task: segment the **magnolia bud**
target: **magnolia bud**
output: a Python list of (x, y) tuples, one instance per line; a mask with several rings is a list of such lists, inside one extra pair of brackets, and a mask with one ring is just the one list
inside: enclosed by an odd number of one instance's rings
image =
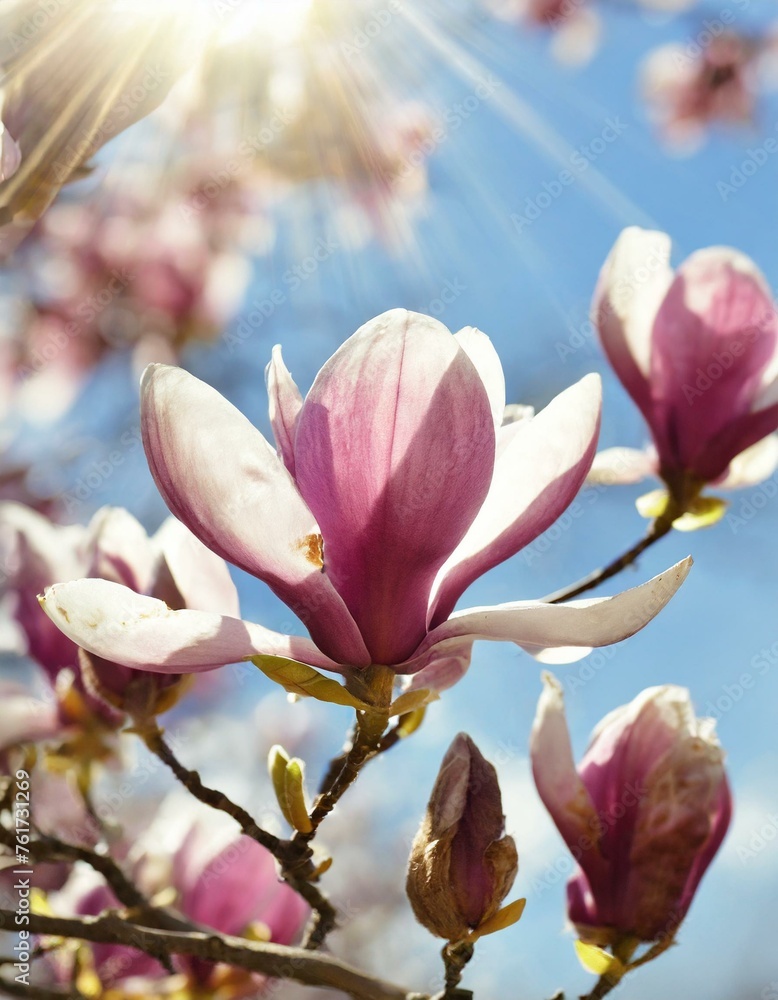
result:
[(469, 736), (459, 733), (444, 757), (423, 822), (412, 846), (406, 889), (416, 917), (430, 932), (449, 941), (461, 940), (495, 914), (512, 885), (518, 869), (518, 858), (513, 838), (505, 836), (501, 796), (495, 769), (483, 757)]

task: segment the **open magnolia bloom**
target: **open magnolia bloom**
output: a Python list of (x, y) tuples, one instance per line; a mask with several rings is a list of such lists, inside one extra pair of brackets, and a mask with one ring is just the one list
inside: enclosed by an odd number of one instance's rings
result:
[[(73, 0), (44, 8), (35, 0), (6, 0), (0, 13), (0, 65), (4, 74), (0, 94), (1, 119), (15, 141), (14, 168), (0, 174), (0, 225), (14, 221), (29, 225), (44, 212), (63, 185), (82, 176), (92, 156), (108, 141), (156, 108), (191, 62), (194, 50), (201, 40), (196, 20), (185, 8), (170, 2), (126, 4), (123, 0)], [(6, 147), (3, 141), (3, 165), (5, 169)]]
[(672, 685), (649, 688), (632, 701), (607, 715), (597, 726), (585, 756), (576, 770), (565, 716), (561, 685), (548, 673), (531, 735), (531, 759), (538, 792), (579, 866), (568, 883), (568, 916), (584, 942), (617, 948), (627, 939), (650, 942), (673, 934), (685, 916), (702, 877), (722, 843), (731, 819), (731, 799), (723, 764), (724, 754), (715, 736), (713, 719), (696, 719), (688, 690)]
[(595, 647), (624, 639), (648, 623), (678, 588), (689, 568), (684, 562), (640, 587), (614, 597), (554, 606), (534, 601), (452, 611), (471, 582), (521, 549), (558, 518), (581, 486), (594, 454), (600, 414), (600, 381), (591, 375), (558, 396), (538, 416), (502, 425), (506, 391), (500, 362), (487, 336), (472, 327), (453, 335), (436, 319), (395, 309), (365, 324), (325, 363), (304, 401), (276, 349), (267, 372), (270, 414), (278, 451), (218, 392), (178, 368), (153, 365), (142, 380), (142, 429), (150, 469), (170, 509), (213, 551), (266, 582), (306, 625), (312, 638), (289, 637), (218, 613), (172, 610), (164, 603), (102, 579), (63, 583), (48, 590), (42, 606), (63, 632), (95, 655), (128, 665), (168, 672), (198, 671), (256, 655), (279, 656), (347, 674), (376, 663), (412, 675), (445, 658), (461, 659), (476, 638), (510, 641), (536, 652), (548, 647)]
[(2, 701), (0, 721), (16, 720), (10, 726), (20, 743), (25, 738), (23, 719), (28, 719), (26, 739), (40, 738), (44, 721), (58, 715), (58, 727), (98, 719), (110, 726), (122, 721), (124, 711), (140, 714), (163, 711), (175, 702), (181, 678), (131, 669), (87, 652), (62, 633), (41, 610), (36, 596), (58, 578), (81, 576), (129, 588), (133, 592), (152, 595), (174, 608), (207, 608), (233, 615), (239, 614), (237, 593), (225, 563), (204, 546), (181, 524), (170, 517), (151, 538), (129, 511), (113, 507), (100, 508), (87, 527), (59, 525), (20, 503), (0, 503), (0, 559), (7, 572), (3, 590), (11, 598), (13, 616), (26, 642), (28, 655), (41, 666), (56, 696), (57, 713), (49, 705), (44, 712), (33, 699), (19, 693)]
[[(769, 477), (778, 465), (778, 443), (772, 434), (778, 427), (778, 325), (772, 295), (764, 277), (748, 257), (729, 247), (711, 247), (694, 252), (674, 273), (669, 264), (671, 243), (667, 234), (631, 227), (622, 232), (604, 265), (594, 296), (593, 313), (607, 358), (648, 423), (653, 439), (653, 450), (611, 449), (596, 457), (592, 475), (601, 482), (634, 482), (653, 473), (666, 482), (669, 498), (668, 513), (676, 517), (700, 509), (699, 494), (707, 483), (726, 487), (747, 486)], [(712, 514), (723, 513), (723, 503)]]

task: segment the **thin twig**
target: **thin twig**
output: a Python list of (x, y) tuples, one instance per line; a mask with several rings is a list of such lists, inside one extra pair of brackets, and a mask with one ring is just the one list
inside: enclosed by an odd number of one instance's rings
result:
[(316, 948), (337, 924), (337, 910), (311, 880), (314, 876), (315, 868), (311, 861), (312, 852), (307, 842), (283, 840), (261, 828), (247, 811), (223, 793), (204, 784), (197, 771), (184, 767), (165, 740), (162, 731), (156, 728), (142, 733), (145, 742), (150, 751), (169, 767), (179, 781), (195, 798), (211, 807), (228, 815), (238, 823), (242, 832), (268, 850), (279, 861), (282, 876), (288, 885), (302, 897), (314, 911), (313, 930), (306, 940), (306, 947)]
[[(217, 933), (179, 932), (149, 928), (129, 923), (113, 914), (100, 917), (60, 918), (30, 914), (27, 928), (32, 933), (131, 947), (149, 954), (163, 951), (170, 955), (190, 955), (212, 963), (222, 963), (275, 978), (291, 980), (306, 985), (338, 990), (357, 1000), (426, 1000), (426, 996), (412, 992), (364, 973), (330, 956), (270, 943), (262, 943)], [(14, 910), (0, 909), (0, 920), (13, 920)]]
[(568, 601), (594, 588), (616, 575), (631, 564), (652, 545), (671, 531), (672, 527), (672, 521), (662, 518), (657, 518), (652, 523), (645, 537), (616, 559), (604, 567), (594, 571), (576, 583), (542, 598), (543, 603), (554, 604)]

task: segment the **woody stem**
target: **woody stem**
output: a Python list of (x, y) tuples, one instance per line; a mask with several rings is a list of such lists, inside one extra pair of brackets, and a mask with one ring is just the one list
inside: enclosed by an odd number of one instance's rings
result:
[(545, 603), (556, 604), (570, 600), (598, 586), (605, 581), (615, 576), (628, 566), (632, 565), (641, 554), (671, 531), (672, 527), (672, 520), (664, 515), (655, 519), (651, 524), (646, 535), (628, 550), (610, 563), (603, 567), (592, 572), (576, 583), (546, 596), (541, 600)]

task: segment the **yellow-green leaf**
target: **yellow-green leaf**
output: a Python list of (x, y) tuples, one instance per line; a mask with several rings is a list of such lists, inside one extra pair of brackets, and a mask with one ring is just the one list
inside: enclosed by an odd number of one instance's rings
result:
[(287, 807), (292, 827), (302, 833), (309, 833), (313, 828), (309, 817), (304, 794), (304, 762), (298, 758), (294, 758), (287, 762), (285, 776), (286, 780), (285, 787)]
[(693, 531), (710, 526), (718, 522), (724, 515), (729, 505), (726, 500), (716, 497), (699, 497), (690, 504), (689, 510), (673, 522), (673, 528), (682, 531)]
[(663, 489), (656, 489), (638, 498), (635, 502), (639, 514), (645, 518), (650, 519), (658, 518), (665, 514), (670, 500), (668, 492)]
[(616, 957), (598, 946), (587, 944), (580, 940), (576, 940), (574, 944), (576, 952), (580, 962), (587, 971), (599, 976), (607, 975), (614, 976), (621, 976), (625, 970), (621, 961)]
[(418, 729), (421, 725), (426, 714), (426, 705), (401, 716), (398, 722), (397, 731), (399, 739), (405, 739)]
[(419, 709), (439, 698), (438, 693), (428, 689), (420, 689), (418, 690), (408, 691), (400, 695), (391, 705), (389, 711), (390, 717), (406, 715)]
[(318, 700), (353, 708), (362, 711), (369, 709), (368, 705), (353, 695), (342, 685), (332, 678), (327, 678), (309, 665), (281, 657), (267, 656), (256, 656), (249, 659), (270, 679), (281, 685), (287, 692), (297, 695), (312, 697)]
[(275, 744), (269, 751), (268, 762), (268, 769), (279, 806), (284, 817), (290, 825), (294, 826), (288, 807), (286, 789), (286, 769), (290, 759), (283, 747)]
[(523, 914), (526, 904), (526, 897), (505, 905), (498, 912), (478, 926), (467, 938), (472, 942), (482, 936), (494, 933), (509, 927), (518, 922)]

